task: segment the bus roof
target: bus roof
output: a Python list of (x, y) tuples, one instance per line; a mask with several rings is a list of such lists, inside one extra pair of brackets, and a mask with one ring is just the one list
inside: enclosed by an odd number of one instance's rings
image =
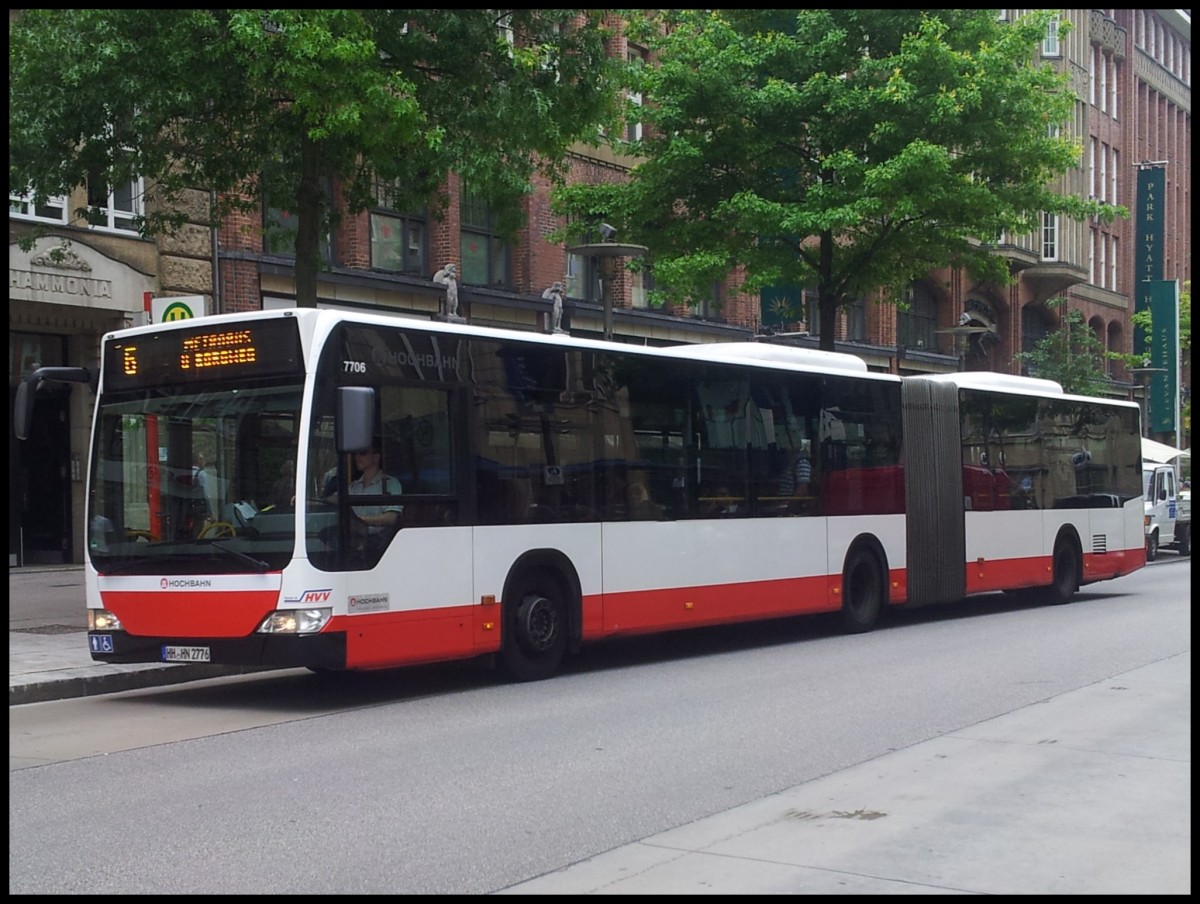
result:
[(1060, 384), (1052, 380), (993, 372), (971, 371), (928, 375), (922, 375), (928, 379), (940, 382), (952, 383), (960, 388), (969, 388), (1011, 392), (1022, 392), (1043, 395), (1063, 395), (1064, 391)]
[(750, 363), (771, 366), (782, 365), (808, 369), (812, 368), (867, 373), (868, 369), (864, 361), (857, 356), (829, 351), (756, 342), (721, 342), (673, 346), (657, 350), (660, 354), (692, 360), (737, 363)]

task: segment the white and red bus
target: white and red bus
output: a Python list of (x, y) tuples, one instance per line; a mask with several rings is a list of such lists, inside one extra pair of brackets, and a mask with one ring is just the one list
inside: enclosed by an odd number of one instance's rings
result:
[[(838, 613), (850, 632), (869, 631), (886, 608), (949, 603), (983, 592), (1026, 590), (1066, 602), (1080, 585), (1126, 574), (1145, 565), (1139, 412), (1134, 404), (1068, 395), (1047, 381), (978, 373), (906, 378), (869, 372), (856, 357), (749, 342), (655, 348), (361, 313), (309, 309), (230, 315), (125, 330), (104, 336), (100, 373), (50, 367), (29, 377), (16, 406), (18, 423), (26, 420), (33, 391), (42, 380), (93, 380), (97, 393), (88, 485), (87, 605), (91, 656), (105, 662), (197, 661), (215, 664), (361, 670), (489, 656), (517, 681), (548, 678), (580, 644), (617, 636), (814, 613)], [(371, 495), (354, 495), (355, 466), (375, 443), (386, 478)], [(204, 455), (207, 499), (195, 474), (196, 454)], [(789, 471), (796, 455), (808, 458), (801, 483)]]

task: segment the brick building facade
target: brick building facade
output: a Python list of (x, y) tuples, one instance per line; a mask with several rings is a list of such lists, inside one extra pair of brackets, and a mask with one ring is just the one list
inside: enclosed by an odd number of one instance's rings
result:
[[(562, 225), (550, 210), (549, 185), (541, 182), (527, 200), (523, 229), (505, 244), (466, 215), (459, 180), (453, 176), (445, 187), (452, 202), (444, 217), (405, 218), (404, 212), (369, 210), (345, 219), (328, 242), (328, 261), (317, 282), (320, 305), (381, 310), (405, 317), (437, 317), (443, 290), (431, 275), (449, 261), (460, 266), (460, 313), (472, 322), (521, 330), (548, 330), (549, 304), (541, 293), (556, 280), (569, 286), (563, 325), (574, 335), (602, 337), (606, 330), (605, 295), (612, 301), (612, 339), (652, 345), (752, 339), (816, 346), (805, 319), (765, 336), (760, 300), (732, 292), (733, 277), (708, 306), (655, 309), (646, 306), (643, 279), (619, 264), (606, 272), (604, 258), (577, 253), (549, 238)], [(214, 231), (205, 225), (212, 198), (199, 190), (189, 198), (190, 225), (173, 237), (142, 238), (116, 218), (107, 227), (82, 224), (68, 213), (87, 201), (85, 190), (55, 208), (33, 210), (25, 198), (10, 198), (10, 397), (32, 363), (95, 366), (103, 334), (144, 320), (150, 297), (201, 295), (212, 314), (295, 304), (294, 261), (267, 239), (271, 211), (233, 216)], [(996, 251), (1009, 259), (1016, 280), (1006, 287), (974, 283), (962, 272), (935, 272), (911, 286), (909, 311), (865, 299), (838, 317), (837, 348), (861, 356), (872, 369), (901, 373), (937, 372), (964, 368), (1016, 372), (1013, 356), (1055, 328), (1061, 315), (1046, 302), (1063, 296), (1112, 351), (1130, 350), (1136, 287), (1136, 224), (1128, 219), (1110, 224), (1061, 222), (1035, 236), (1007, 237)], [(1165, 166), (1164, 278), (1190, 282), (1190, 15), (1178, 10), (1066, 10), (1073, 27), (1066, 39), (1043, 48), (1043, 57), (1071, 74), (1078, 97), (1074, 127), (1083, 148), (1081, 166), (1062, 177), (1060, 190), (1134, 207), (1138, 165)], [(10, 432), (10, 564), (83, 561), (83, 478), (94, 398), (84, 386), (39, 403), (38, 434), (19, 444)], [(604, 149), (580, 148), (571, 159), (570, 179), (591, 182), (622, 179), (628, 164)], [(377, 258), (387, 224), (403, 226), (409, 252), (420, 238), (419, 266), (388, 267)], [(1113, 366), (1113, 394), (1131, 398), (1142, 392), (1133, 375)], [(35, 224), (52, 228), (32, 252), (23, 252), (15, 242)], [(464, 254), (490, 274), (484, 282), (467, 279)], [(65, 240), (75, 252), (67, 264), (45, 253)], [(623, 57), (631, 48), (619, 33), (609, 51)]]

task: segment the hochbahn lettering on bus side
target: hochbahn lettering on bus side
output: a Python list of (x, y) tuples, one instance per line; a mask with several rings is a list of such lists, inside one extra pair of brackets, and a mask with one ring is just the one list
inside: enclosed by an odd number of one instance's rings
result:
[(378, 350), (374, 353), (372, 363), (386, 367), (438, 368), (457, 372), (459, 363), (457, 357), (449, 355), (438, 355), (431, 352), (389, 351)]

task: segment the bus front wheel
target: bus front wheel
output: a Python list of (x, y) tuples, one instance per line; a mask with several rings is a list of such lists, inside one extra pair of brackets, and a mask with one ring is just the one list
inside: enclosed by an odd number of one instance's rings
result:
[(546, 573), (539, 571), (530, 574), (517, 582), (510, 600), (504, 600), (502, 644), (500, 658), (501, 668), (510, 679), (525, 682), (545, 679), (554, 674), (561, 664), (567, 648), (568, 630), (566, 599), (559, 582)]
[(877, 554), (867, 546), (861, 545), (853, 548), (846, 560), (843, 573), (841, 618), (844, 629), (851, 633), (863, 633), (873, 628), (882, 610), (887, 590), (884, 569)]

